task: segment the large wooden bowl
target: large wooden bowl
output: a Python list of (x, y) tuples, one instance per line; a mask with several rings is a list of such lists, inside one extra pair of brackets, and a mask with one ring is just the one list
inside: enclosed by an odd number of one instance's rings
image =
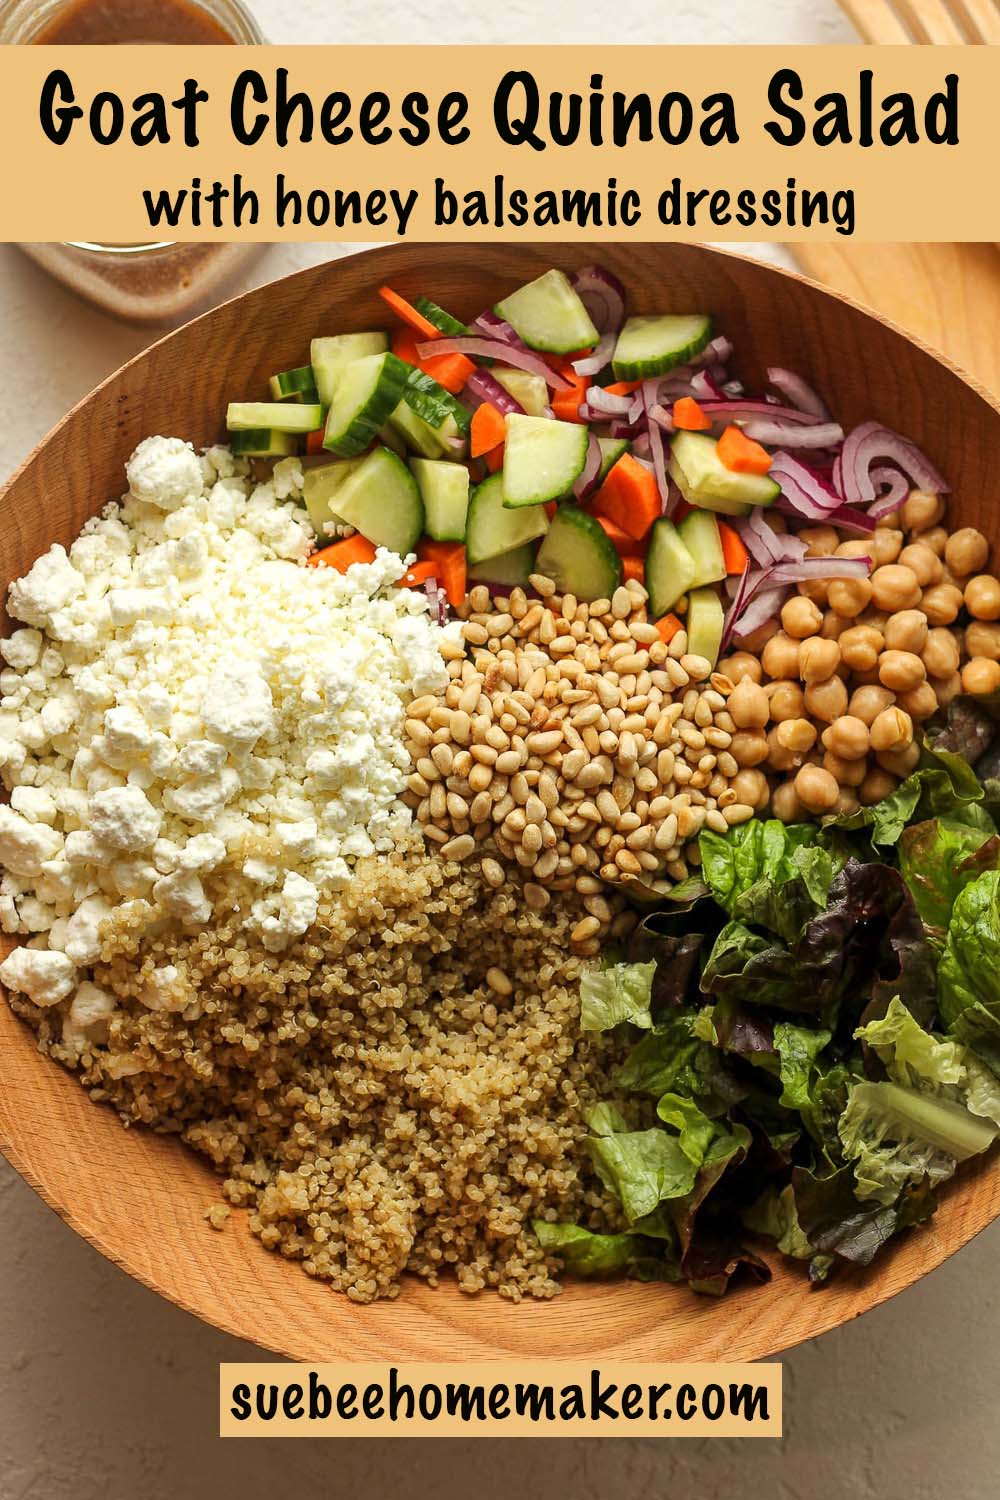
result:
[[(134, 1277), (212, 1324), (274, 1351), (298, 1358), (468, 1359), (513, 1356), (736, 1359), (764, 1357), (845, 1322), (919, 1280), (991, 1222), (1000, 1207), (996, 1166), (961, 1175), (929, 1227), (906, 1236), (867, 1273), (842, 1275), (827, 1289), (811, 1291), (798, 1271), (777, 1264), (769, 1286), (739, 1291), (719, 1303), (675, 1288), (629, 1284), (574, 1284), (552, 1303), (513, 1306), (488, 1293), (471, 1299), (449, 1286), (433, 1291), (414, 1281), (396, 1303), (358, 1307), (261, 1248), (236, 1214), (222, 1235), (209, 1231), (201, 1215), (218, 1191), (208, 1166), (177, 1143), (138, 1129), (125, 1131), (112, 1111), (93, 1106), (72, 1076), (37, 1054), (32, 1033), (0, 1002), (0, 1146), (16, 1169), (73, 1228)], [(472, 316), (506, 290), (557, 263), (568, 269), (598, 259), (619, 273), (639, 311), (708, 310), (735, 343), (739, 373), (756, 383), (768, 363), (792, 365), (825, 392), (845, 425), (873, 416), (919, 440), (953, 484), (952, 516), (999, 536), (993, 506), (1000, 447), (1000, 408), (983, 392), (901, 332), (831, 293), (787, 273), (703, 248), (585, 245), (506, 248), (400, 246), (311, 269), (239, 298), (166, 338), (106, 381), (49, 435), (9, 484), (0, 502), (0, 581), (4, 586), (55, 540), (69, 545), (85, 519), (122, 490), (122, 465), (136, 443), (149, 433), (180, 434), (200, 444), (219, 438), (227, 398), (259, 395), (270, 372), (306, 362), (310, 335), (385, 324), (375, 288), (387, 280), (405, 294), (426, 291), (461, 316)]]

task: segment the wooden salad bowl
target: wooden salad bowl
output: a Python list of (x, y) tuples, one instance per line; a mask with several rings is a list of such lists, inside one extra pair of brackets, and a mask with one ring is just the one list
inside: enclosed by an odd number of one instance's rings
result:
[[(800, 1268), (775, 1259), (771, 1283), (738, 1289), (719, 1302), (681, 1288), (630, 1283), (572, 1283), (553, 1302), (512, 1304), (488, 1292), (469, 1298), (449, 1283), (433, 1291), (414, 1278), (396, 1301), (360, 1307), (262, 1248), (236, 1212), (221, 1234), (208, 1229), (202, 1214), (220, 1193), (205, 1161), (174, 1140), (122, 1125), (110, 1109), (95, 1106), (69, 1073), (38, 1054), (33, 1033), (0, 1003), (0, 1148), (24, 1178), (80, 1235), (142, 1283), (223, 1330), (291, 1358), (429, 1360), (525, 1357), (632, 1359), (752, 1359), (765, 1357), (844, 1323), (918, 1281), (990, 1223), (1000, 1210), (1000, 1176), (992, 1160), (958, 1176), (929, 1225), (900, 1237), (868, 1272), (842, 1272), (825, 1288), (811, 1291)], [(1000, 407), (943, 359), (869, 312), (793, 274), (720, 252), (693, 246), (563, 244), (493, 248), (402, 245), (312, 268), (235, 299), (162, 340), (105, 381), (48, 435), (6, 487), (0, 502), (0, 578), (3, 588), (55, 540), (69, 546), (84, 521), (123, 489), (123, 464), (137, 442), (148, 434), (181, 435), (200, 445), (221, 438), (227, 399), (263, 395), (270, 372), (306, 363), (311, 334), (383, 326), (387, 315), (376, 288), (387, 281), (406, 296), (425, 292), (462, 317), (472, 317), (504, 292), (557, 264), (568, 270), (599, 260), (620, 274), (638, 311), (709, 311), (736, 346), (734, 366), (757, 389), (768, 364), (790, 365), (823, 392), (845, 427), (875, 417), (917, 440), (953, 484), (951, 517), (1000, 538), (992, 509), (1000, 444)]]

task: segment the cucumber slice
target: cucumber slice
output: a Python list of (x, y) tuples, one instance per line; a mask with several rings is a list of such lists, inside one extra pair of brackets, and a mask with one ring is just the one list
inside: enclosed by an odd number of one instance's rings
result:
[(371, 442), (401, 401), (410, 367), (389, 352), (365, 356), (352, 362), (343, 369), (337, 382), (335, 396), (328, 413), (323, 447), (345, 457), (355, 456), (363, 451)]
[(513, 550), (467, 568), (467, 577), (470, 582), (484, 581), (501, 585), (508, 588), (520, 587), (525, 588), (529, 585), (530, 576), (535, 570), (536, 542), (529, 542)]
[(357, 459), (346, 459), (331, 462), (309, 468), (304, 473), (304, 500), (310, 521), (318, 537), (322, 540), (330, 540), (329, 535), (325, 530), (326, 525), (343, 519), (333, 507), (334, 496), (350, 473), (354, 471), (363, 460)]
[(598, 441), (602, 456), (601, 466), (594, 488), (598, 488), (602, 484), (610, 471), (618, 461), (630, 449), (630, 442), (626, 439), (619, 439), (600, 437)]
[(469, 507), (469, 475), (465, 465), (422, 458), (410, 459), (410, 469), (417, 481), (424, 507), (426, 533), (431, 539), (441, 541), (464, 541)]
[(591, 348), (599, 342), (599, 335), (582, 301), (563, 272), (554, 268), (513, 293), (495, 305), (494, 312), (514, 328), (519, 337), (529, 348), (552, 353), (563, 354)]
[(403, 460), (388, 448), (379, 446), (364, 457), (343, 480), (336, 492), (337, 513), (342, 520), (353, 526), (373, 545), (385, 547), (403, 557), (413, 552), (424, 525), (424, 512), (418, 485)]
[(414, 300), (413, 306), (437, 329), (445, 335), (464, 335), (469, 333), (469, 328), (428, 298), (421, 295)]
[(433, 428), (441, 429), (450, 421), (449, 431), (466, 435), (471, 427), (471, 412), (427, 373), (415, 367), (408, 366), (407, 384), (404, 393), (404, 399), (413, 411)]
[(541, 417), (549, 405), (548, 387), (542, 377), (531, 373), (502, 366), (494, 366), (490, 372), (493, 377), (521, 406), (526, 414), (530, 416)]
[(504, 505), (510, 508), (544, 503), (568, 495), (584, 467), (588, 448), (588, 429), (580, 424), (559, 422), (552, 419), (513, 414), (506, 417), (506, 437), (502, 472)]
[(724, 628), (724, 609), (719, 594), (712, 587), (700, 587), (690, 593), (687, 619), (688, 653), (706, 658), (714, 668), (717, 662)]
[(365, 357), (385, 352), (389, 347), (388, 335), (382, 332), (366, 332), (362, 333), (313, 338), (311, 342), (310, 356), (315, 383), (321, 403), (328, 406), (332, 403), (335, 388), (341, 374), (348, 364)]
[(323, 409), (319, 404), (293, 405), (283, 403), (249, 402), (232, 402), (227, 409), (227, 428), (231, 431), (248, 431), (266, 429), (286, 433), (306, 433), (319, 429), (323, 424)]
[(727, 575), (717, 518), (710, 510), (692, 510), (677, 526), (678, 534), (694, 560), (696, 573), (691, 586), (697, 587), (722, 580)]
[(536, 568), (539, 573), (553, 580), (560, 592), (570, 591), (580, 600), (587, 602), (600, 598), (609, 599), (622, 580), (622, 566), (620, 557), (598, 521), (573, 503), (559, 506), (536, 558)]
[(545, 535), (550, 524), (543, 505), (523, 506), (513, 510), (504, 506), (502, 476), (497, 472), (475, 488), (470, 499), (466, 532), (466, 551), (469, 564), (476, 564), (497, 557)]
[(277, 457), (294, 455), (299, 449), (295, 435), (266, 428), (232, 432), (230, 437), (229, 446), (234, 455), (246, 457)]
[(319, 403), (319, 395), (316, 387), (312, 366), (308, 365), (271, 376), (269, 382), (270, 392), (275, 401), (293, 400), (302, 403)]
[(686, 363), (705, 348), (711, 338), (711, 319), (706, 315), (641, 315), (628, 318), (619, 334), (612, 363), (613, 372), (617, 380), (636, 380), (659, 375)]
[(685, 500), (693, 506), (730, 515), (746, 515), (755, 505), (770, 505), (779, 493), (779, 484), (766, 476), (734, 472), (724, 466), (719, 458), (716, 441), (707, 434), (683, 431), (676, 433), (671, 442), (669, 469)]
[(645, 584), (649, 594), (649, 606), (654, 620), (668, 613), (691, 586), (697, 574), (697, 566), (679, 534), (676, 526), (668, 518), (659, 518), (652, 526), (646, 560)]
[(398, 450), (398, 443), (391, 440), (393, 434), (403, 439), (402, 452), (408, 450), (426, 458), (437, 459), (442, 457), (446, 451), (446, 445), (443, 440), (427, 422), (410, 408), (406, 401), (401, 401), (390, 416), (387, 427), (383, 431), (382, 438), (392, 447)]

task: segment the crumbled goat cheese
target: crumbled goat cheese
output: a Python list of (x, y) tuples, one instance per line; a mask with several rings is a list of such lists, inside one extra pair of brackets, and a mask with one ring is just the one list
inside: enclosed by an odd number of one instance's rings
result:
[[(150, 437), (140, 444), (127, 465), (128, 494), (90, 521), (70, 550), (55, 545), (9, 590), (8, 613), (27, 624), (0, 644), (0, 771), (11, 798), (0, 810), (0, 929), (35, 938), (0, 965), (0, 981), (43, 1006), (66, 1002), (63, 1034), (67, 1047), (101, 1044), (114, 1005), (87, 972), (100, 957), (102, 924), (127, 908), (131, 920), (205, 924), (213, 909), (204, 881), (217, 870), (245, 884), (244, 919), (271, 951), (280, 951), (314, 923), (320, 891), (344, 887), (358, 858), (395, 847), (410, 836), (411, 814), (398, 798), (410, 768), (401, 733), (406, 703), (446, 685), (442, 637), (421, 591), (394, 589), (406, 564), (386, 551), (345, 574), (302, 566), (314, 542), (301, 505), (303, 470), (297, 458), (276, 463), (270, 481), (253, 486), (248, 464), (219, 447), (200, 455), (178, 438)], [(175, 972), (165, 967), (147, 987), (152, 1009), (183, 1003)]]

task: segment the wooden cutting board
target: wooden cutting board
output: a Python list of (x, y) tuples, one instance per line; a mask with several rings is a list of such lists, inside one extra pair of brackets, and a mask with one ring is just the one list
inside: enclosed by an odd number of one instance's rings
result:
[(875, 309), (953, 359), (995, 393), (1000, 393), (1000, 249), (991, 244), (816, 244), (790, 247), (799, 267), (807, 275)]

